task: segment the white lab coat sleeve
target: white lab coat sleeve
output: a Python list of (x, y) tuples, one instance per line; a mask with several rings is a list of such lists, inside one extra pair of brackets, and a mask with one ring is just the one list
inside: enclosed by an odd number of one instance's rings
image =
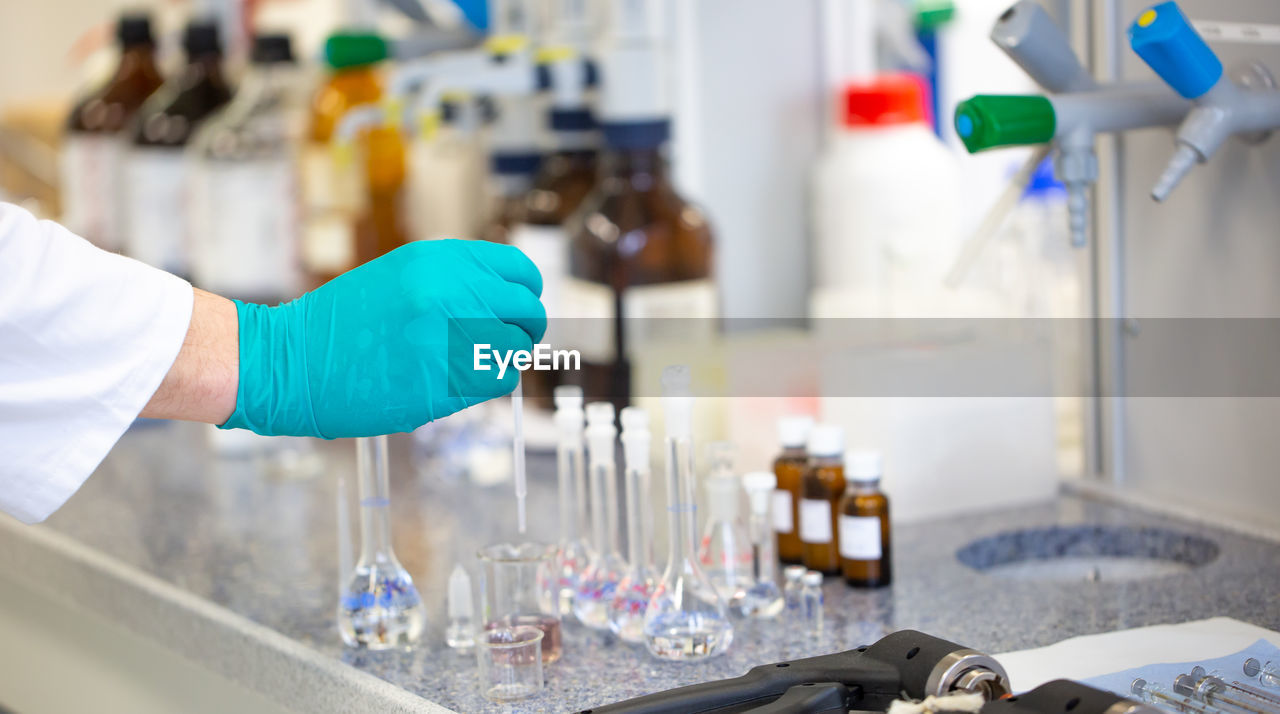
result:
[(0, 202), (0, 509), (27, 523), (40, 522), (61, 506), (86, 480), (154, 394), (180, 351), (191, 319), (194, 292), (186, 281), (131, 259), (100, 250), (56, 223), (36, 220), (27, 210)]

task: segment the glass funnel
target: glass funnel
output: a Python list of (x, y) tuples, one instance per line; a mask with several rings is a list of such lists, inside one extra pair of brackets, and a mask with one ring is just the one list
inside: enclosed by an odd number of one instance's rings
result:
[(561, 618), (557, 608), (558, 598), (557, 579), (554, 574), (556, 547), (538, 543), (500, 543), (480, 549), (477, 554), (483, 567), (481, 620), (486, 631), (524, 626), (536, 627), (543, 632), (542, 653), (543, 662), (549, 664), (559, 659), (561, 652)]
[(681, 365), (665, 368), (663, 374), (663, 398), (667, 432), (665, 448), (669, 536), (669, 557), (665, 571), (646, 609), (644, 635), (647, 648), (657, 658), (674, 660), (695, 660), (722, 654), (731, 644), (733, 633), (726, 606), (697, 562), (696, 539), (690, 514), (694, 512), (694, 456), (691, 431), (692, 409), (689, 367)]
[(646, 609), (658, 581), (658, 574), (652, 566), (650, 511), (650, 446), (649, 415), (643, 408), (627, 407), (620, 414), (625, 467), (624, 476), (628, 537), (628, 563), (625, 575), (617, 588), (610, 606), (610, 627), (624, 642), (644, 642), (644, 618)]
[(618, 528), (619, 503), (617, 485), (614, 413), (613, 404), (606, 402), (595, 402), (587, 406), (586, 414), (587, 422), (588, 468), (591, 478), (592, 519), (596, 549), (588, 569), (582, 576), (574, 601), (574, 614), (583, 625), (598, 629), (610, 629), (609, 609), (618, 585), (625, 574), (626, 564), (620, 553), (620, 538)]
[(557, 463), (560, 531), (556, 565), (558, 581), (559, 612), (563, 617), (572, 614), (574, 597), (584, 571), (588, 568), (592, 557), (592, 551), (583, 536), (588, 531), (587, 508), (583, 399), (581, 386), (563, 385), (555, 388), (554, 397), (556, 408), (555, 421), (559, 435), (557, 446)]
[(392, 549), (389, 510), (389, 485), (386, 436), (357, 439), (357, 458), (361, 532), (361, 551), (352, 573), (344, 582), (338, 610), (338, 624), (343, 641), (349, 646), (372, 649), (384, 649), (411, 645), (419, 639), (426, 622), (425, 607), (410, 576), (397, 559)]

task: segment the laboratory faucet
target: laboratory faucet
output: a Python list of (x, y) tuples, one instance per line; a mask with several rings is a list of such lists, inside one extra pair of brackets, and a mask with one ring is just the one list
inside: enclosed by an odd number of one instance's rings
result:
[[(956, 105), (955, 130), (970, 153), (1001, 146), (1047, 144), (1053, 149), (1055, 173), (1067, 188), (1071, 241), (1076, 248), (1085, 245), (1089, 188), (1099, 177), (1095, 143), (1096, 135), (1149, 127), (1174, 126), (1185, 117), (1192, 104), (1157, 82), (1099, 84), (1082, 66), (1063, 33), (1033, 0), (1021, 0), (1000, 16), (990, 38), (1034, 80), (1050, 93), (1043, 95), (977, 95)], [(1028, 166), (1020, 174), (1029, 178), (1035, 166)], [(1042, 153), (1034, 154), (1037, 163)]]
[(1163, 201), (1197, 163), (1205, 163), (1232, 135), (1247, 143), (1263, 142), (1280, 123), (1280, 95), (1270, 72), (1259, 62), (1248, 63), (1233, 78), (1226, 75), (1220, 60), (1191, 24), (1174, 1), (1158, 3), (1142, 12), (1128, 29), (1131, 47), (1173, 90), (1193, 103), (1193, 107), (1182, 121), (1177, 131), (1175, 152), (1151, 191), (1155, 201)]

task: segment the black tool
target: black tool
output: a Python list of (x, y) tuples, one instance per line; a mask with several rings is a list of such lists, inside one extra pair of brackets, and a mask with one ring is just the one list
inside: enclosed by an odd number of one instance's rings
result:
[[(909, 629), (888, 635), (872, 645), (840, 653), (755, 667), (742, 677), (699, 684), (661, 692), (591, 710), (592, 714), (686, 714), (743, 712), (756, 710), (779, 713), (841, 711), (836, 709), (810, 708), (799, 701), (809, 701), (808, 692), (788, 693), (796, 687), (816, 687), (835, 692), (843, 687), (844, 710), (885, 711), (891, 702), (904, 696), (916, 699), (958, 691), (981, 692), (988, 700), (997, 698), (1010, 692), (1004, 668), (986, 654)], [(785, 695), (798, 701), (795, 708), (764, 707), (775, 703)]]

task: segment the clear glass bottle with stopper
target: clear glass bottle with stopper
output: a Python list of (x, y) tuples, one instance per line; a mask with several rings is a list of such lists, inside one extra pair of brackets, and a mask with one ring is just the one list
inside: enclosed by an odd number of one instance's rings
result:
[(617, 431), (614, 425), (614, 406), (607, 402), (593, 402), (586, 407), (587, 426), (588, 466), (591, 479), (591, 496), (592, 518), (596, 551), (586, 574), (582, 577), (574, 602), (574, 614), (582, 624), (598, 629), (609, 629), (609, 608), (617, 588), (626, 571), (626, 564), (620, 553), (618, 526), (618, 503), (615, 442)]
[(610, 628), (626, 642), (638, 642), (644, 641), (644, 617), (646, 608), (656, 586), (659, 574), (652, 567), (651, 536), (648, 505), (651, 492), (650, 445), (649, 417), (647, 411), (638, 407), (626, 407), (619, 413), (622, 426), (621, 438), (624, 454), (624, 476), (628, 537), (628, 568), (623, 579), (619, 584), (610, 607)]
[(770, 512), (771, 500), (778, 481), (773, 473), (763, 471), (748, 473), (743, 478), (743, 486), (747, 493), (751, 509), (748, 526), (751, 542), (752, 564), (750, 581), (739, 604), (739, 611), (746, 616), (764, 618), (776, 617), (782, 611), (784, 604), (783, 595), (776, 582), (777, 561)]
[(585, 458), (583, 396), (581, 387), (562, 384), (554, 389), (556, 411), (554, 418), (559, 435), (557, 446), (557, 466), (560, 526), (560, 541), (556, 561), (559, 608), (561, 616), (572, 615), (574, 598), (581, 578), (591, 562), (592, 550), (585, 537), (589, 529), (587, 509), (587, 488)]
[(386, 436), (357, 439), (358, 483), (362, 542), (360, 556), (343, 590), (338, 611), (339, 630), (345, 643), (350, 646), (371, 649), (385, 649), (413, 645), (420, 637), (426, 622), (425, 608), (411, 577), (398, 561), (392, 549), (389, 510), (389, 484)]
[(650, 652), (658, 658), (673, 660), (695, 660), (723, 654), (732, 643), (733, 631), (726, 605), (698, 564), (695, 534), (689, 515), (694, 511), (694, 455), (692, 441), (692, 404), (690, 372), (686, 365), (666, 367), (662, 376), (665, 423), (667, 430), (665, 449), (669, 537), (669, 558), (662, 577), (646, 609), (645, 622), (645, 643)]

